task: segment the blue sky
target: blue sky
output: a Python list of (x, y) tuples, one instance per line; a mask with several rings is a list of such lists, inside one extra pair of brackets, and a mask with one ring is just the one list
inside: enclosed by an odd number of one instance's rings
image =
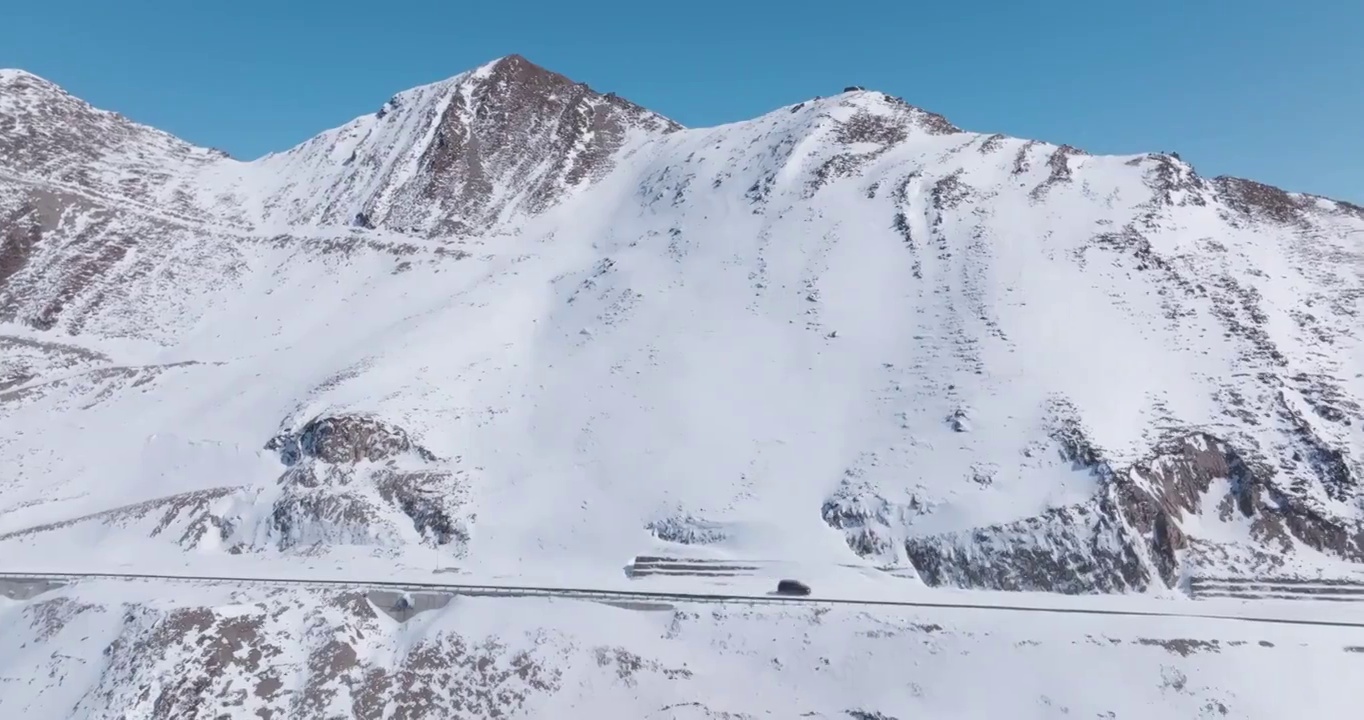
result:
[(95, 104), (246, 159), (280, 149), (374, 109), (397, 90), (443, 78), (513, 51), (602, 91), (613, 91), (693, 127), (739, 120), (853, 83), (881, 90), (943, 115), (964, 128), (1068, 143), (1096, 152), (1177, 151), (1206, 175), (1233, 174), (1364, 203), (1364, 3), (1357, 0), (1090, 0), (787, 2), (750, 0), (667, 2), (384, 2), (92, 0), (11, 1), (0, 15), (0, 67), (20, 67), (42, 75)]

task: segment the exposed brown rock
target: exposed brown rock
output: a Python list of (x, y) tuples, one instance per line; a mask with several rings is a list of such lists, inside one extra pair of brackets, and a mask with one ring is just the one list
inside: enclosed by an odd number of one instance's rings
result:
[(79, 524), (93, 522), (121, 524), (160, 516), (151, 530), (151, 535), (158, 535), (179, 522), (186, 521), (189, 525), (181, 540), (188, 543), (196, 543), (207, 533), (211, 523), (201, 518), (213, 501), (244, 490), (239, 487), (225, 487), (186, 493), (147, 501), (58, 522), (45, 524), (0, 534), (0, 541), (4, 541), (29, 537)]
[(931, 586), (952, 586), (1007, 590), (1036, 590), (1070, 593), (1118, 592), (1144, 590), (1152, 580), (1142, 560), (1141, 549), (1127, 537), (1125, 531), (1113, 518), (1115, 510), (1104, 501), (1090, 504), (1052, 509), (1037, 517), (960, 533), (910, 538), (905, 545), (907, 556), (922, 580)]
[(1283, 224), (1299, 224), (1305, 222), (1312, 201), (1306, 197), (1293, 195), (1276, 187), (1246, 179), (1224, 176), (1215, 177), (1212, 182), (1222, 202), (1250, 219), (1265, 220)]
[[(1079, 430), (1061, 423), (1055, 435), (1064, 455), (1081, 467), (1092, 467), (1101, 484), (1097, 497), (1085, 504), (1051, 509), (1036, 517), (959, 533), (911, 537), (905, 541), (906, 556), (927, 584), (1010, 590), (1040, 590), (1078, 593), (1144, 590), (1155, 580), (1170, 588), (1178, 584), (1190, 559), (1215, 559), (1224, 552), (1218, 547), (1188, 538), (1182, 524), (1192, 515), (1219, 517), (1226, 522), (1242, 517), (1263, 549), (1244, 548), (1263, 569), (1276, 565), (1275, 553), (1290, 552), (1295, 542), (1351, 561), (1364, 562), (1364, 529), (1359, 522), (1327, 515), (1301, 500), (1288, 498), (1272, 483), (1273, 471), (1262, 462), (1247, 459), (1225, 441), (1205, 433), (1192, 432), (1157, 446), (1150, 457), (1118, 472), (1111, 470)], [(865, 557), (879, 557), (890, 552), (886, 532), (899, 516), (879, 497), (863, 497), (847, 487), (824, 505), (825, 522), (843, 531), (851, 550)], [(1228, 480), (1226, 494), (1212, 494), (1213, 480)]]
[[(1047, 161), (1050, 172), (1049, 176), (1030, 192), (1030, 196), (1035, 200), (1040, 200), (1053, 186), (1070, 182), (1074, 173), (1070, 163), (1070, 157), (1087, 156), (1087, 152), (1068, 145), (1062, 145), (1052, 152)], [(1015, 172), (1018, 172), (1025, 158), (1026, 146), (1020, 152), (1019, 158), (1015, 165)]]
[[(515, 54), (494, 63), (487, 78), (479, 81), (470, 94), (467, 106), (463, 96), (455, 97), (440, 119), (434, 142), (425, 149), (420, 162), (425, 172), (420, 191), (421, 196), (447, 210), (438, 233), (457, 234), (487, 227), (512, 201), (524, 201), (523, 210), (536, 214), (557, 202), (563, 189), (598, 179), (612, 167), (612, 159), (634, 128), (662, 134), (681, 127), (611, 93), (602, 95), (581, 84), (538, 66)], [(494, 186), (517, 188), (517, 197), (499, 197), (492, 192)]]
[(324, 463), (341, 464), (385, 460), (404, 453), (415, 453), (426, 459), (434, 459), (430, 452), (412, 442), (407, 433), (400, 428), (371, 417), (359, 415), (342, 415), (315, 418), (296, 433), (288, 433), (277, 436), (267, 443), (266, 448), (278, 451), (285, 463), (291, 465), (303, 458), (312, 458)]
[(1140, 638), (1137, 642), (1142, 645), (1161, 647), (1175, 654), (1186, 657), (1197, 652), (1220, 652), (1220, 643), (1215, 640), (1209, 641), (1183, 638), (1169, 639)]

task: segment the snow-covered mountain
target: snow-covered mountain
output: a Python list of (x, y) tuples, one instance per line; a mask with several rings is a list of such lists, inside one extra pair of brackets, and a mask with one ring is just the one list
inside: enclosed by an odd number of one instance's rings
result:
[(1357, 680), (1364, 630), (1201, 620), (999, 615), (953, 610), (677, 606), (670, 611), (640, 612), (587, 603), (456, 597), (445, 608), (396, 622), (362, 592), (163, 587), (105, 581), (46, 594), (21, 605), (0, 597), (0, 707), (8, 717), (159, 720), (325, 718), (468, 719), (598, 717), (655, 720), (754, 720), (785, 717), (818, 720), (1160, 718), (1273, 720), (1353, 717), (1364, 694)]
[(1204, 178), (1174, 155), (1094, 156), (1072, 147), (966, 131), (894, 97), (857, 89), (780, 108), (751, 121), (694, 130), (511, 56), (446, 81), (400, 93), (369, 114), (286, 151), (246, 163), (97, 109), (28, 73), (0, 70), (0, 555), (12, 566), (34, 569), (338, 567), (370, 577), (435, 562), (472, 577), (615, 576), (634, 554), (773, 561), (807, 568), (880, 567), (894, 581), (995, 589), (1171, 592), (1189, 574), (1341, 573), (1364, 561), (1364, 319), (1364, 208), (1233, 178)]

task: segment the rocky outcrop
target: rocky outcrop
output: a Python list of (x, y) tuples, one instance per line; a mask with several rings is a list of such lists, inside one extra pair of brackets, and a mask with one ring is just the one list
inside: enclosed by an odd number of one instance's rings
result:
[(45, 524), (0, 535), (0, 541), (39, 542), (47, 534), (90, 525), (139, 527), (148, 537), (166, 539), (186, 549), (221, 551), (233, 554), (268, 552), (309, 553), (340, 545), (363, 546), (378, 552), (394, 552), (409, 544), (428, 544), (458, 558), (467, 552), (471, 516), (466, 509), (469, 475), (458, 459), (443, 461), (411, 439), (406, 430), (373, 417), (360, 415), (332, 415), (313, 419), (296, 432), (281, 433), (266, 444), (287, 467), (274, 483), (215, 488), (169, 496), (56, 523)]
[(118, 113), (97, 109), (46, 80), (22, 71), (4, 70), (0, 72), (0, 169), (9, 174), (44, 180), (66, 188), (86, 191), (103, 197), (147, 201), (155, 197), (165, 201), (165, 211), (204, 218), (204, 209), (192, 207), (185, 194), (185, 177), (181, 169), (196, 169), (219, 159), (211, 151), (191, 145), (168, 134), (133, 122)]
[(204, 540), (220, 542), (233, 536), (236, 526), (216, 512), (222, 500), (254, 497), (253, 489), (245, 487), (226, 487), (180, 494), (138, 503), (64, 521), (43, 524), (0, 534), (0, 542), (41, 542), (43, 536), (67, 529), (91, 525), (117, 526), (122, 527), (135, 526), (143, 529), (148, 537), (165, 538), (187, 549), (203, 547)]
[[(375, 656), (389, 656), (397, 625), (378, 615), (362, 593), (338, 593), (315, 599), (306, 610), (309, 622), (303, 623), (300, 599), (287, 593), (275, 593), (252, 604), (226, 608), (140, 604), (122, 607), (120, 628), (104, 650), (101, 669), (88, 692), (75, 702), (74, 714), (104, 717), (107, 710), (118, 707), (121, 715), (154, 718), (198, 718), (234, 711), (269, 720), (330, 716), (342, 707), (347, 716), (360, 718), (437, 716), (494, 718), (511, 717), (530, 700), (558, 691), (563, 672), (533, 637), (469, 637), (445, 631), (405, 645), (398, 655), (376, 663)], [(77, 608), (62, 608), (65, 613), (100, 623), (113, 608), (87, 605)], [(52, 600), (33, 605), (35, 622), (47, 615)]]
[(1071, 182), (1074, 174), (1074, 170), (1071, 159), (1089, 155), (1084, 151), (1065, 144), (1054, 150), (1049, 156), (1047, 160), (1049, 171), (1048, 177), (1030, 191), (1030, 197), (1035, 201), (1042, 199), (1053, 187)]
[(580, 184), (600, 179), (613, 165), (613, 155), (625, 145), (632, 131), (663, 134), (681, 127), (609, 92), (605, 95), (534, 64), (517, 54), (496, 61), (484, 77), (472, 82), (466, 96), (455, 97), (436, 125), (434, 142), (426, 148), (420, 163), (427, 176), (420, 180), (420, 196), (446, 209), (448, 219), (438, 231), (445, 233), (466, 232), (488, 226), (515, 201), (526, 213), (535, 214), (556, 203), (564, 192)]
[(659, 519), (647, 523), (645, 529), (656, 538), (662, 541), (686, 545), (708, 545), (722, 542), (729, 538), (729, 530), (724, 524), (710, 521), (688, 514), (683, 514)]
[(821, 516), (826, 524), (842, 532), (850, 548), (860, 556), (873, 560), (884, 567), (902, 564), (904, 560), (904, 535), (907, 528), (912, 527), (915, 518), (928, 510), (923, 503), (913, 495), (905, 503), (893, 503), (867, 486), (845, 480), (838, 489), (821, 507)]
[[(1328, 665), (1356, 662), (1361, 648), (1352, 635), (1250, 624), (1190, 623), (1153, 628), (1150, 623), (1094, 623), (1072, 615), (956, 613), (933, 624), (920, 614), (834, 605), (684, 603), (675, 608), (614, 608), (588, 602), (411, 594), (421, 609), (395, 614), (394, 593), (273, 587), (263, 584), (85, 581), (22, 601), (0, 602), (0, 657), (8, 676), (3, 705), (30, 720), (143, 718), (149, 720), (353, 718), (357, 720), (506, 720), (525, 717), (666, 720), (906, 720), (950, 714), (996, 718), (1242, 718), (1269, 707), (1305, 708), (1309, 717), (1346, 717), (1358, 694), (1350, 683), (1269, 683), (1246, 667), (1316, 659)], [(1000, 683), (980, 693), (982, 666), (1002, 677), (1037, 676), (1037, 683)], [(1106, 674), (1120, 678), (1123, 685), (1104, 684)], [(743, 678), (745, 692), (735, 692), (735, 678)], [(922, 669), (906, 679), (904, 667)]]
[[(0, 339), (0, 447), (29, 465), (4, 480), (32, 504), (60, 484), (82, 513), (147, 497), (133, 467), (98, 507), (85, 484), (101, 474), (83, 462), (115, 444), (135, 464), (137, 442), (170, 424), (213, 443), (226, 427), (203, 411), (235, 392), (276, 397), (233, 403), (231, 432), (251, 432), (250, 461), (274, 402), (384, 409), (430, 427), (452, 421), (487, 460), (496, 496), (523, 476), (529, 489), (571, 467), (618, 474), (634, 450), (669, 458), (679, 442), (724, 443), (687, 506), (783, 508), (763, 474), (786, 474), (804, 498), (839, 468), (868, 466), (815, 505), (854, 552), (884, 565), (915, 566), (929, 583), (1080, 592), (1170, 586), (1205, 564), (1233, 571), (1285, 562), (1303, 547), (1346, 561), (1361, 557), (1359, 314), (1362, 209), (1229, 177), (1204, 181), (1176, 155), (1092, 156), (1070, 147), (969, 133), (895, 98), (860, 90), (794, 105), (752, 121), (692, 132), (637, 106), (511, 56), (453, 78), (396, 94), (378, 110), (285, 151), (244, 163), (95, 109), (29, 74), (0, 71), (0, 320), (45, 343), (62, 332), (129, 359), (78, 360)], [(90, 517), (199, 550), (297, 553), (344, 543), (389, 550), (416, 543), (463, 549), (473, 513), (464, 500), (473, 470), (425, 449), (410, 426), (356, 412), (292, 421), (265, 446), (284, 466), (257, 466), (206, 489), (193, 468), (167, 474), (164, 497)], [(713, 438), (692, 426), (725, 411), (782, 406), (797, 423), (866, 423), (829, 441), (819, 464), (787, 435)], [(655, 517), (632, 508), (624, 522), (667, 543), (720, 543), (732, 528), (685, 515)], [(732, 374), (736, 393), (669, 392), (663, 374), (686, 368), (700, 388)], [(720, 361), (741, 345), (791, 372), (775, 391), (754, 363)], [(1059, 394), (1078, 396), (1052, 427), (1022, 403)], [(641, 480), (627, 501), (668, 508), (668, 490)], [(545, 278), (581, 279), (562, 301), (511, 303), (568, 285)], [(593, 362), (564, 362), (587, 343), (610, 359), (608, 377)], [(817, 389), (852, 379), (834, 414)], [(1117, 456), (1091, 441), (1081, 419), (1093, 418)], [(310, 385), (348, 367), (347, 387)], [(445, 333), (469, 327), (453, 360)], [(700, 330), (698, 312), (737, 321)], [(604, 477), (598, 491), (621, 498), (619, 478)], [(725, 478), (751, 471), (737, 500)], [(530, 523), (515, 532), (579, 536)], [(140, 365), (149, 356), (206, 365)], [(1111, 387), (1076, 379), (1114, 371)], [(593, 491), (565, 487), (569, 506)], [(778, 535), (793, 524), (763, 516)], [(670, 422), (634, 424), (633, 413)]]
[(543, 68), (516, 54), (450, 79), (396, 94), (377, 112), (320, 135), (284, 153), (267, 157), (244, 168), (241, 193), (260, 192), (247, 180), (257, 174), (313, 177), (306, 187), (289, 183), (267, 187), (261, 200), (264, 218), (278, 222), (362, 227), (419, 236), (448, 238), (499, 232), (555, 206), (567, 196), (596, 182), (609, 173), (632, 144), (658, 139), (681, 128), (677, 124), (611, 93), (602, 93)]
[(404, 430), (371, 417), (358, 415), (320, 417), (310, 421), (296, 433), (285, 433), (272, 438), (266, 445), (266, 449), (277, 450), (283, 463), (290, 466), (309, 460), (330, 464), (351, 464), (363, 461), (378, 462), (411, 453), (426, 463), (437, 460), (431, 452), (414, 443)]
[[(681, 126), (614, 95), (600, 93), (516, 56), (507, 56), (476, 71), (394, 96), (382, 118), (366, 116), (286, 151), (245, 163), (94, 107), (30, 73), (6, 70), (0, 77), (0, 321), (18, 321), (38, 329), (80, 332), (91, 315), (127, 318), (121, 334), (166, 341), (173, 316), (194, 316), (203, 309), (175, 289), (200, 282), (229, 282), (241, 272), (244, 245), (313, 246), (327, 254), (370, 248), (393, 254), (413, 254), (416, 246), (374, 239), (375, 234), (450, 238), (479, 234), (541, 213), (608, 174), (628, 145), (667, 135)], [(142, 292), (171, 300), (176, 311), (155, 315), (129, 299)], [(327, 226), (332, 234), (280, 232), (280, 226)], [(440, 248), (432, 261), (465, 256), (463, 249)]]
[(821, 122), (828, 123), (828, 136), (837, 151), (815, 167), (805, 190), (805, 197), (812, 197), (819, 189), (840, 178), (850, 177), (903, 142), (913, 134), (947, 135), (961, 131), (941, 116), (910, 105), (903, 100), (878, 93), (859, 92), (841, 101), (841, 109), (846, 109), (847, 117), (821, 117)]
[(1221, 201), (1248, 220), (1264, 220), (1284, 224), (1297, 224), (1303, 222), (1304, 218), (1311, 211), (1312, 201), (1309, 197), (1289, 193), (1279, 188), (1246, 179), (1224, 176), (1219, 176), (1212, 181)]
[(1113, 506), (1100, 500), (1088, 504), (1052, 509), (1042, 515), (1012, 523), (945, 535), (907, 538), (904, 552), (922, 580), (929, 585), (1009, 590), (1035, 590), (1070, 593), (1117, 592), (1146, 589), (1151, 581), (1151, 574), (1140, 547), (1116, 518)]
[[(1079, 464), (1093, 466), (1100, 483), (1096, 496), (1086, 503), (1058, 508), (1016, 522), (939, 535), (915, 535), (912, 514), (897, 512), (883, 498), (841, 490), (823, 508), (825, 522), (844, 533), (850, 548), (859, 555), (883, 562), (899, 554), (892, 538), (903, 536), (904, 556), (927, 584), (1007, 590), (1033, 590), (1078, 593), (1142, 591), (1154, 586), (1174, 588), (1194, 570), (1213, 569), (1222, 575), (1271, 572), (1285, 564), (1285, 557), (1300, 546), (1353, 562), (1364, 562), (1364, 525), (1353, 518), (1334, 515), (1300, 497), (1291, 498), (1276, 486), (1274, 469), (1261, 461), (1248, 458), (1226, 441), (1202, 432), (1188, 433), (1158, 446), (1148, 458), (1113, 472), (1096, 449), (1072, 428), (1057, 435), (1063, 441), (1062, 452)], [(1214, 522), (1242, 526), (1253, 543), (1238, 545), (1198, 535), (1201, 524)]]
[[(32, 176), (17, 178), (6, 171), (4, 154), (0, 152), (0, 322), (17, 322), (39, 330), (59, 330), (73, 335), (81, 332), (92, 319), (102, 318), (105, 330), (132, 337), (165, 340), (182, 315), (195, 316), (200, 310), (197, 300), (177, 291), (181, 288), (203, 282), (230, 283), (240, 272), (243, 253), (238, 241), (254, 242), (231, 236), (221, 228), (206, 227), (198, 220), (148, 207), (146, 196), (136, 201), (113, 194), (107, 195)], [(142, 292), (162, 299), (155, 307), (131, 299)], [(180, 263), (187, 256), (195, 258), (190, 262)], [(161, 312), (171, 306), (175, 312)]]
[(448, 464), (411, 439), (405, 430), (376, 418), (362, 415), (337, 415), (314, 418), (297, 431), (283, 433), (272, 438), (265, 447), (276, 452), (288, 468), (279, 479), (280, 497), (275, 500), (269, 520), (270, 535), (282, 550), (302, 545), (357, 542), (384, 544), (387, 525), (400, 517), (409, 522), (422, 541), (437, 546), (452, 546), (456, 553), (462, 553), (470, 537), (463, 512), (468, 475), (454, 462)]

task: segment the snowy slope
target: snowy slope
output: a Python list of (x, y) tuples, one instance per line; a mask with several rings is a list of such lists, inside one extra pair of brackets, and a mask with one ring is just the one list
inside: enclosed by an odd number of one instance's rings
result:
[(44, 720), (64, 718), (501, 718), (596, 717), (689, 720), (808, 718), (828, 720), (903, 720), (907, 718), (1351, 718), (1364, 697), (1357, 675), (1364, 643), (1362, 630), (1164, 619), (1158, 621), (1062, 615), (1019, 617), (959, 610), (937, 612), (683, 605), (647, 613), (571, 600), (460, 598), (399, 623), (366, 593), (213, 587), (172, 589), (154, 584), (104, 582), (44, 594), (22, 603), (0, 598), (0, 709), (6, 716)]
[(1358, 304), (1364, 293), (1364, 209), (1231, 178), (1204, 179), (1173, 156), (1096, 157), (1069, 147), (961, 131), (942, 118), (876, 92), (848, 91), (719, 128), (686, 129), (616, 97), (597, 93), (513, 56), (437, 84), (398, 94), (375, 113), (252, 163), (227, 158), (94, 109), (29, 74), (0, 73), (0, 457), (0, 547), (13, 564), (111, 567), (318, 565), (374, 576), (440, 561), (480, 576), (614, 574), (637, 553), (879, 567), (931, 585), (1091, 592), (1176, 589), (1187, 574), (1344, 573), (1364, 559), (1360, 482), (1364, 452), (1364, 360)]

